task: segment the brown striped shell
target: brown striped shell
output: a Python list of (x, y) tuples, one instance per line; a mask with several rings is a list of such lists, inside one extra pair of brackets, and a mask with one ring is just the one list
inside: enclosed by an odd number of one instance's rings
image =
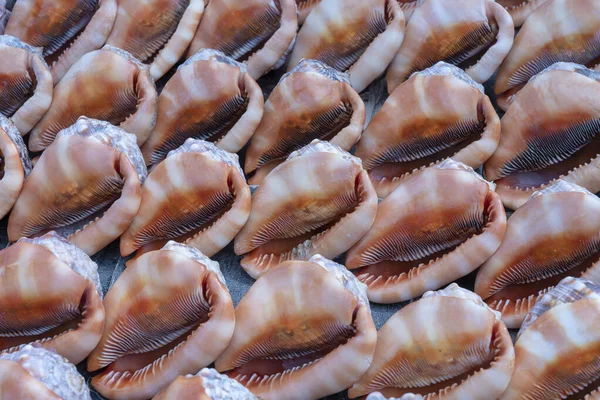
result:
[(554, 185), (535, 193), (531, 199), (512, 214), (508, 221), (505, 238), (498, 250), (481, 268), (476, 279), (475, 290), (493, 309), (502, 312), (502, 318), (509, 328), (518, 328), (536, 301), (566, 276), (576, 276), (600, 282), (600, 201), (598, 197), (577, 186), (559, 180)]
[(86, 54), (72, 67), (55, 88), (52, 103), (48, 111), (37, 125), (32, 130), (29, 141), (29, 150), (34, 151), (41, 151), (47, 148), (54, 140), (58, 132), (74, 124), (80, 116), (84, 116), (110, 122), (128, 132), (136, 135), (138, 145), (144, 143), (153, 129), (156, 119), (157, 92), (146, 67), (127, 52), (106, 45), (103, 49)]
[(219, 50), (235, 60), (246, 63), (250, 75), (256, 79), (273, 69), (277, 69), (283, 66), (291, 49), (294, 45), (298, 24), (295, 0), (246, 0), (242, 1), (232, 0), (210, 0), (206, 8), (205, 13), (188, 51), (188, 57), (194, 54), (203, 48)]
[(158, 79), (171, 69), (184, 54), (191, 42), (201, 20), (206, 0), (118, 0), (118, 10), (114, 25), (106, 43), (111, 46), (120, 48), (130, 53), (136, 58), (150, 65), (149, 72), (153, 79)]
[(234, 311), (232, 301), (217, 262), (211, 260), (196, 249), (174, 242), (170, 242), (160, 250), (149, 252), (130, 262), (127, 268), (109, 290), (104, 301), (106, 312), (106, 325), (100, 342), (88, 359), (87, 365), (89, 371), (103, 370), (92, 379), (92, 386), (102, 395), (111, 399), (141, 400), (150, 398), (166, 387), (180, 375), (195, 373), (213, 362), (223, 351), (231, 339), (234, 327)]
[(404, 15), (396, 0), (324, 0), (315, 6), (298, 33), (298, 37), (290, 58), (289, 71), (303, 59), (315, 59), (331, 66), (339, 71), (348, 72), (350, 83), (357, 92), (363, 91), (369, 84), (382, 75), (398, 50), (403, 39), (405, 26)]
[(514, 44), (500, 68), (495, 83), (494, 90), (497, 96), (497, 104), (506, 111), (514, 99), (514, 95), (526, 85), (530, 78), (557, 62), (563, 61), (583, 64), (591, 68), (598, 66), (600, 55), (600, 3), (595, 0), (548, 0), (532, 12), (515, 38)]
[(364, 235), (372, 224), (377, 209), (377, 196), (365, 170), (361, 166), (360, 160), (331, 143), (315, 140), (310, 144), (291, 154), (286, 161), (270, 172), (253, 195), (250, 216), (246, 224), (235, 240), (235, 253), (242, 256), (241, 265), (248, 274), (255, 278), (284, 261), (292, 259), (306, 260), (318, 253), (331, 260), (346, 251)]
[(316, 60), (303, 60), (288, 73), (284, 75), (270, 95), (265, 104), (265, 112), (260, 124), (253, 136), (246, 154), (245, 173), (257, 171), (249, 183), (259, 185), (268, 173), (287, 158), (290, 153), (308, 144), (315, 139), (327, 140), (347, 151), (359, 140), (365, 121), (365, 106), (359, 95), (350, 85), (347, 74), (342, 73)]
[(387, 396), (400, 397), (410, 393), (420, 395), (429, 400), (482, 400), (497, 399), (507, 387), (513, 371), (515, 355), (510, 335), (504, 323), (475, 294), (453, 284), (440, 292), (426, 292), (423, 298), (404, 307), (390, 318), (378, 332), (377, 345), (372, 363), (368, 371), (348, 392), (350, 399), (378, 391)]
[(24, 181), (31, 171), (32, 165), (24, 142), (19, 132), (11, 121), (0, 114), (0, 219), (4, 217), (10, 210), (16, 201), (22, 189)]
[(25, 183), (8, 221), (8, 237), (11, 242), (23, 237), (36, 236), (51, 230), (55, 230), (89, 254), (94, 254), (116, 239), (127, 229), (137, 212), (141, 199), (141, 185), (146, 176), (146, 170), (141, 153), (135, 142), (135, 137), (106, 122), (80, 117), (75, 124), (61, 131), (54, 142), (40, 157)]
[(342, 266), (317, 255), (306, 261), (287, 261), (259, 278), (244, 296), (235, 309), (236, 325), (231, 344), (215, 363), (216, 369), (241, 382), (261, 399), (315, 400), (345, 389), (362, 376), (371, 362), (375, 347), (376, 331), (371, 315), (364, 285), (359, 282)]
[(538, 7), (546, 2), (548, 0), (497, 0), (498, 4), (502, 5), (509, 13), (513, 20), (514, 24), (516, 28), (522, 26), (531, 13)]
[(478, 175), (470, 167), (449, 159), (435, 166), (419, 171), (400, 184), (397, 189), (379, 204), (375, 221), (365, 236), (348, 252), (345, 265), (368, 287), (367, 293), (371, 302), (392, 303), (408, 300), (421, 295), (428, 290), (436, 289), (472, 272), (487, 260), (500, 246), (506, 227), (506, 216), (499, 197), (493, 190), (493, 186)]
[(577, 64), (567, 63), (557, 63), (536, 76), (516, 95), (513, 103), (501, 121), (502, 134), (498, 148), (485, 165), (486, 177), (497, 184), (497, 190), (506, 206), (515, 209), (525, 203), (533, 192), (549, 185), (559, 178), (586, 188), (594, 193), (600, 192), (600, 155), (600, 74)]
[(475, 168), (483, 164), (495, 151), (500, 139), (500, 121), (489, 98), (484, 94), (483, 87), (472, 80), (465, 72), (454, 66), (440, 61), (435, 66), (414, 74), (405, 82), (396, 88), (366, 128), (357, 146), (356, 156), (361, 158), (380, 197), (385, 198), (413, 171), (450, 157), (471, 167)]
[(410, 77), (412, 73), (425, 69), (441, 61), (456, 65), (464, 69), (466, 73), (479, 83), (487, 81), (497, 69), (509, 51), (513, 43), (514, 27), (512, 20), (507, 11), (493, 0), (427, 0), (415, 9), (407, 23), (406, 34), (399, 51), (392, 62), (387, 73), (388, 93), (392, 93), (395, 88)]
[(81, 250), (56, 234), (52, 232), (39, 238), (31, 239), (24, 238), (0, 252), (0, 351), (9, 352), (17, 351), (28, 343), (38, 343), (45, 348), (53, 350), (75, 364), (84, 360), (98, 344), (104, 324), (105, 313), (102, 303), (102, 292), (96, 264)]
[(169, 153), (168, 157), (153, 168), (144, 183), (140, 207), (136, 216), (127, 230), (121, 237), (121, 255), (126, 256), (141, 248), (140, 252), (160, 248), (169, 240), (175, 240), (196, 248), (210, 258), (228, 244), (243, 227), (249, 216), (251, 203), (250, 191), (240, 167), (237, 155), (226, 152), (211, 143), (200, 140), (189, 139), (181, 147)]
[(147, 141), (141, 148), (147, 164), (154, 164), (164, 159), (169, 151), (176, 149), (189, 138), (200, 139), (213, 142), (222, 149), (234, 153), (242, 149), (253, 134), (259, 124), (263, 114), (264, 99), (260, 87), (248, 73), (245, 65), (225, 56), (222, 52), (210, 49), (203, 49), (187, 60), (168, 81), (158, 99), (158, 115), (155, 128)]

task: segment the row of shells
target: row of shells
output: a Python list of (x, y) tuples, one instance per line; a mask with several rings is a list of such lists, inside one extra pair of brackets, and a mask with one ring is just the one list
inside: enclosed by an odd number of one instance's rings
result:
[[(600, 398), (600, 300), (595, 282), (600, 282), (600, 188), (599, 124), (600, 74), (594, 70), (600, 55), (600, 4), (594, 0), (503, 1), (479, 0), (397, 0), (243, 1), (18, 0), (0, 3), (4, 36), (0, 36), (0, 160), (0, 218), (8, 214), (9, 246), (0, 253), (0, 393), (6, 398), (88, 399), (89, 389), (73, 365), (86, 360), (94, 388), (106, 398), (315, 399), (348, 389), (350, 398), (457, 399), (519, 399)], [(209, 259), (233, 241), (243, 269), (257, 280), (235, 308), (218, 264)], [(96, 265), (89, 257), (117, 239), (129, 266), (103, 297)], [(368, 303), (396, 303), (421, 297), (396, 313), (377, 333)], [(385, 72), (389, 97), (371, 117), (359, 92), (375, 90)], [(257, 79), (286, 65), (288, 69), (266, 100)], [(432, 293), (479, 268), (474, 293), (453, 285)], [(500, 118), (481, 85), (497, 72), (494, 101), (507, 112)], [(514, 346), (506, 328), (523, 330)], [(243, 170), (236, 153), (245, 148)], [(330, 261), (346, 253), (344, 265)], [(154, 79), (165, 84), (159, 94)], [(482, 165), (485, 178), (473, 171)], [(504, 207), (515, 210), (508, 220)]]

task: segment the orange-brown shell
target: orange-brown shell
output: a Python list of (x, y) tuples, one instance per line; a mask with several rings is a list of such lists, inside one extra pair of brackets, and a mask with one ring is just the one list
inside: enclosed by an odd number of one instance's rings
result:
[(106, 312), (106, 325), (100, 342), (88, 359), (88, 371), (104, 370), (92, 378), (92, 386), (104, 396), (113, 399), (141, 400), (150, 398), (169, 385), (177, 376), (194, 373), (212, 363), (223, 351), (230, 341), (234, 326), (234, 311), (232, 301), (217, 263), (209, 259), (197, 250), (174, 242), (169, 242), (163, 249), (146, 253), (129, 263), (128, 267), (109, 290), (104, 301)]
[(522, 26), (525, 21), (534, 10), (538, 7), (546, 2), (548, 0), (497, 0), (498, 4), (502, 5), (509, 13), (513, 20), (514, 24), (516, 28)]
[(144, 143), (150, 134), (155, 123), (157, 99), (156, 89), (146, 67), (128, 53), (122, 50), (107, 46), (102, 49), (86, 54), (72, 67), (55, 88), (52, 103), (48, 111), (37, 125), (32, 130), (29, 141), (29, 150), (34, 151), (42, 151), (52, 143), (59, 131), (72, 125), (81, 116), (107, 121), (114, 125), (120, 126), (123, 130), (136, 135), (138, 144)]
[(499, 197), (491, 188), (489, 184), (469, 168), (450, 159), (416, 173), (406, 180), (391, 194), (379, 204), (375, 221), (367, 234), (347, 253), (346, 265), (363, 282), (367, 284), (369, 299), (374, 302), (389, 303), (404, 301), (422, 295), (425, 291), (436, 289), (470, 273), (486, 261), (500, 245), (506, 228), (506, 216)]
[(475, 168), (483, 164), (495, 151), (500, 139), (500, 121), (489, 99), (483, 92), (483, 87), (475, 82), (459, 68), (441, 62), (430, 68), (415, 74), (408, 80), (396, 88), (366, 128), (357, 146), (356, 156), (361, 158), (377, 191), (379, 197), (383, 198), (390, 194), (412, 171), (450, 157), (471, 167)]
[(12, 122), (5, 117), (0, 115), (0, 218), (2, 218), (10, 211), (17, 199), (22, 189), (24, 181), (31, 171), (32, 167), (26, 147), (19, 132), (15, 127)]

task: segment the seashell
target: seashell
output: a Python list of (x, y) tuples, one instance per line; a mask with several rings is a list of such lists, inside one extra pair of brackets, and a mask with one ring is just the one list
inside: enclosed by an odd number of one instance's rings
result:
[(141, 186), (146, 175), (146, 169), (139, 149), (135, 143), (135, 137), (106, 122), (80, 117), (74, 125), (61, 131), (54, 142), (40, 157), (25, 183), (8, 221), (8, 239), (15, 242), (18, 238), (39, 235), (53, 229), (90, 255), (97, 252), (119, 237), (128, 227), (136, 214), (141, 200)]
[(247, 221), (251, 205), (251, 194), (240, 167), (237, 155), (225, 152), (211, 143), (200, 140), (188, 139), (183, 146), (169, 153), (168, 157), (152, 169), (142, 188), (142, 199), (138, 213), (127, 230), (121, 237), (121, 254), (125, 257), (141, 247), (143, 252), (150, 248), (159, 248), (169, 240), (176, 240), (196, 248), (208, 257), (211, 257), (231, 242)]
[(503, 6), (508, 12), (511, 16), (513, 20), (515, 27), (520, 27), (534, 10), (547, 1), (548, 0), (497, 0), (497, 3)]
[(398, 0), (398, 3), (404, 13), (406, 21), (407, 21), (411, 18), (410, 17), (416, 8), (420, 6), (425, 0)]
[(349, 397), (353, 398), (377, 391), (386, 396), (402, 397), (409, 392), (430, 399), (459, 400), (463, 399), (478, 400), (497, 399), (508, 386), (513, 370), (515, 355), (510, 335), (504, 323), (473, 293), (452, 284), (442, 291), (426, 293), (423, 298), (406, 306), (392, 316), (378, 332), (375, 354), (369, 370), (362, 377), (348, 392)]
[(37, 47), (43, 48), (43, 55), (51, 66), (51, 72), (55, 85), (77, 61), (86, 54), (103, 47), (113, 25), (117, 12), (117, 0), (17, 0), (12, 9), (12, 14), (5, 29), (5, 33), (16, 37), (25, 42)]
[(210, 49), (202, 49), (180, 66), (175, 74), (166, 84), (158, 99), (158, 117), (153, 132), (141, 149), (148, 164), (154, 164), (164, 159), (169, 151), (176, 149), (190, 137), (214, 142), (219, 147), (234, 154), (244, 147), (258, 126), (263, 114), (264, 99), (261, 88), (248, 73), (244, 64), (237, 62), (218, 51)]
[(242, 2), (235, 0), (210, 0), (206, 8), (205, 13), (188, 51), (188, 57), (194, 54), (202, 48), (219, 50), (235, 60), (246, 63), (248, 72), (253, 78), (257, 79), (271, 70), (278, 69), (284, 64), (291, 49), (294, 45), (298, 24), (295, 0), (246, 0)]
[(502, 312), (502, 317), (509, 328), (518, 328), (536, 301), (566, 276), (578, 276), (600, 282), (600, 220), (592, 216), (600, 214), (600, 199), (594, 195), (575, 185), (559, 180), (557, 183), (535, 194), (528, 202), (514, 212), (508, 221), (505, 238), (498, 250), (482, 267), (478, 273), (475, 285), (476, 292), (494, 309)]
[(149, 71), (153, 79), (159, 79), (181, 59), (190, 44), (199, 25), (204, 10), (205, 0), (149, 0), (144, 1), (132, 0), (119, 0), (116, 20), (106, 43), (111, 46), (123, 49), (141, 61), (150, 64)]
[(3, 61), (0, 65), (0, 78), (2, 85), (0, 92), (0, 114), (11, 118), (21, 135), (28, 133), (37, 122), (41, 119), (48, 109), (52, 101), (53, 87), (52, 78), (48, 66), (44, 61), (40, 50), (29, 45), (12, 36), (0, 35), (0, 57)]
[(16, 201), (21, 191), (25, 179), (31, 171), (32, 165), (24, 142), (19, 132), (11, 121), (0, 114), (0, 219), (4, 217), (10, 210)]
[(310, 144), (291, 154), (286, 161), (274, 169), (264, 180), (253, 195), (251, 211), (248, 221), (235, 240), (234, 251), (239, 255), (244, 255), (240, 264), (248, 274), (255, 278), (284, 261), (292, 259), (306, 260), (317, 253), (333, 260), (351, 247), (367, 232), (375, 217), (377, 206), (377, 196), (366, 172), (362, 168), (360, 160), (331, 143), (315, 140)]
[(310, 143), (314, 139), (328, 140), (348, 152), (360, 137), (366, 117), (364, 103), (356, 91), (350, 86), (348, 75), (340, 72), (316, 60), (303, 60), (282, 78), (269, 97), (265, 105), (265, 114), (251, 141), (246, 154), (245, 172), (249, 173), (258, 170), (250, 183), (259, 184), (269, 172), (282, 162), (291, 153)]
[(579, 0), (574, 2), (570, 0), (548, 0), (531, 13), (517, 35), (512, 48), (498, 71), (494, 89), (498, 106), (506, 111), (513, 101), (517, 92), (522, 89), (533, 76), (556, 63), (562, 61), (578, 63), (593, 68), (597, 66), (600, 55), (600, 3), (595, 0)]
[(514, 25), (507, 11), (493, 0), (427, 0), (414, 10), (407, 24), (405, 38), (387, 73), (388, 93), (392, 93), (395, 88), (410, 77), (412, 73), (431, 67), (440, 60), (460, 67), (479, 84), (485, 82), (492, 76), (508, 53), (513, 43)]
[(423, 396), (410, 393), (402, 395), (401, 397), (387, 397), (387, 398), (380, 393), (378, 392), (377, 392), (369, 394), (366, 398), (366, 400), (424, 400)]
[(174, 242), (169, 242), (160, 250), (149, 252), (128, 263), (128, 267), (109, 290), (104, 301), (106, 312), (106, 325), (100, 342), (88, 359), (88, 371), (104, 370), (92, 378), (92, 385), (100, 394), (111, 399), (148, 399), (166, 387), (180, 375), (195, 373), (213, 362), (223, 351), (229, 342), (234, 331), (234, 310), (232, 301), (217, 262), (211, 260), (196, 249)]
[(31, 239), (23, 238), (13, 245), (0, 251), (0, 343), (0, 350), (10, 352), (18, 351), (29, 343), (38, 343), (45, 348), (53, 350), (75, 364), (84, 360), (98, 344), (104, 324), (104, 309), (102, 303), (102, 289), (100, 284), (97, 266), (84, 252), (55, 233), (51, 232), (39, 238)]
[(258, 279), (240, 301), (235, 310), (236, 326), (230, 345), (215, 363), (215, 368), (242, 383), (261, 399), (294, 399), (303, 400), (316, 399), (342, 391), (362, 376), (371, 362), (376, 340), (376, 330), (372, 319), (364, 285), (360, 283), (343, 266), (317, 255), (306, 261), (287, 261)]
[(405, 26), (404, 15), (396, 0), (323, 0), (314, 7), (298, 34), (298, 38), (291, 55), (289, 66), (289, 71), (303, 59), (316, 59), (340, 71), (348, 72), (351, 85), (358, 92), (362, 91), (385, 71), (400, 47), (403, 39)]
[(560, 178), (584, 187), (595, 193), (600, 191), (600, 159), (599, 155), (600, 143), (600, 109), (595, 105), (600, 99), (600, 73), (589, 70), (580, 65), (568, 63), (557, 63), (532, 79), (518, 94), (510, 108), (501, 120), (502, 133), (499, 145), (495, 153), (485, 164), (486, 177), (497, 184), (497, 190), (506, 206), (515, 209), (525, 203), (533, 192), (546, 187)]
[(361, 158), (380, 197), (386, 197), (413, 171), (449, 157), (474, 168), (483, 164), (494, 152), (500, 139), (500, 121), (489, 98), (484, 94), (483, 87), (472, 80), (465, 72), (454, 66), (440, 61), (434, 66), (423, 71), (413, 74), (410, 79), (397, 87), (368, 125), (357, 147), (356, 156)]
[(368, 232), (347, 254), (346, 265), (368, 288), (369, 301), (380, 303), (394, 303), (408, 300), (421, 295), (428, 290), (436, 289), (470, 273), (486, 261), (500, 247), (506, 228), (506, 216), (499, 197), (493, 190), (493, 186), (478, 175), (468, 166), (449, 159), (437, 165), (415, 173), (379, 204), (375, 221)]
[(28, 345), (17, 352), (9, 354), (0, 354), (0, 392), (3, 398), (9, 400), (14, 399), (27, 400), (31, 399), (60, 400), (91, 400), (90, 392), (85, 380), (78, 372), (75, 366), (62, 357), (43, 348)]
[(596, 298), (584, 298), (572, 303), (558, 304), (540, 316), (521, 334), (515, 345), (515, 370), (507, 389), (499, 400), (515, 400), (519, 399), (544, 400), (576, 399), (597, 400), (600, 395), (600, 330), (600, 300)]
[(106, 45), (103, 49), (86, 54), (72, 67), (55, 88), (52, 103), (48, 111), (37, 125), (33, 128), (29, 141), (29, 149), (34, 152), (46, 149), (54, 140), (58, 132), (74, 124), (80, 116), (84, 116), (110, 122), (128, 132), (135, 134), (139, 145), (145, 142), (153, 129), (156, 119), (157, 96), (156, 89), (146, 67), (128, 53)]
[(0, 0), (0, 35), (4, 34), (4, 33), (9, 17), (10, 19), (11, 11), (8, 7), (10, 6), (6, 2), (11, 0)]
[(303, 24), (307, 17), (317, 4), (321, 3), (321, 0), (296, 0), (296, 4), (298, 12), (298, 23), (299, 25)]
[(152, 399), (155, 400), (163, 400), (176, 399), (185, 400), (189, 399), (200, 400), (258, 400), (248, 389), (233, 379), (219, 373), (213, 369), (204, 368), (197, 375), (188, 375), (179, 377), (165, 389)]

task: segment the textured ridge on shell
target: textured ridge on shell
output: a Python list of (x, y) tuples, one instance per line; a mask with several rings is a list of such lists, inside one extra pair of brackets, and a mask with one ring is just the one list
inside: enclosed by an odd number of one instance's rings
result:
[(372, 393), (367, 396), (366, 400), (424, 400), (423, 396), (410, 393), (402, 395), (400, 398), (392, 397), (387, 398), (379, 392), (374, 392), (376, 393)]
[(106, 45), (101, 49), (103, 50), (107, 50), (112, 52), (124, 58), (133, 63), (139, 68), (145, 70), (146, 70), (150, 67), (148, 65), (144, 64), (138, 59), (130, 53), (127, 51), (110, 45)]
[(552, 184), (540, 190), (536, 191), (531, 195), (529, 201), (535, 198), (546, 194), (550, 194), (564, 192), (578, 192), (588, 194), (594, 196), (593, 194), (586, 189), (576, 184), (562, 180), (563, 179), (558, 179)]
[(318, 139), (314, 139), (311, 143), (305, 146), (300, 149), (293, 152), (287, 157), (287, 160), (300, 157), (307, 154), (322, 152), (337, 154), (361, 167), (362, 167), (362, 160), (359, 158), (352, 155), (338, 146), (327, 141), (323, 141)]
[(287, 77), (295, 73), (311, 72), (320, 74), (332, 80), (350, 84), (350, 78), (348, 73), (340, 71), (320, 61), (312, 59), (302, 59), (293, 69), (283, 75), (280, 79), (277, 85), (284, 81)]
[(39, 47), (35, 47), (28, 44), (22, 41), (16, 37), (9, 35), (0, 35), (0, 46), (8, 46), (17, 48), (25, 50), (28, 52), (38, 55), (47, 67), (47, 64), (43, 57), (43, 49)]
[(484, 87), (480, 84), (475, 81), (467, 74), (460, 68), (451, 64), (447, 63), (443, 61), (440, 61), (433, 66), (428, 68), (421, 71), (414, 72), (411, 76), (415, 75), (434, 76), (451, 76), (456, 78), (464, 82), (478, 90), (483, 94), (485, 94)]
[(6, 116), (0, 115), (0, 127), (7, 133), (9, 137), (15, 145), (19, 154), (20, 159), (24, 170), (25, 178), (29, 175), (33, 167), (31, 160), (29, 157), (26, 145), (20, 133), (15, 126)]
[[(204, 390), (207, 395), (213, 400), (256, 400), (257, 398), (244, 386), (235, 380), (218, 373), (215, 369), (209, 368), (203, 368), (196, 376), (202, 377)], [(187, 375), (186, 378), (194, 377), (192, 375)]]
[(462, 299), (467, 300), (479, 306), (483, 307), (487, 309), (495, 315), (497, 320), (501, 320), (501, 313), (492, 309), (484, 302), (480, 296), (473, 292), (469, 290), (462, 288), (456, 283), (453, 283), (445, 288), (437, 291), (429, 291), (424, 293), (422, 297), (423, 298), (440, 296), (445, 297), (454, 297)]
[(65, 400), (76, 400), (91, 399), (89, 389), (84, 379), (78, 372), (75, 366), (59, 355), (40, 346), (27, 345), (17, 351), (12, 353), (0, 354), (0, 360), (12, 361), (18, 363), (34, 377), (42, 382), (52, 391)]
[(219, 278), (224, 285), (226, 285), (225, 279), (220, 269), (219, 263), (212, 260), (197, 249), (175, 241), (169, 241), (163, 246), (161, 250), (167, 250), (176, 252), (185, 256), (205, 266), (210, 271), (214, 272)]
[(207, 48), (205, 48), (200, 50), (192, 56), (186, 60), (183, 64), (178, 67), (178, 70), (188, 65), (198, 61), (214, 61), (223, 63), (239, 68), (243, 72), (247, 72), (247, 68), (246, 64), (237, 61), (218, 50)]
[(345, 267), (318, 254), (311, 257), (308, 261), (318, 264), (336, 277), (344, 286), (348, 290), (363, 304), (367, 306), (370, 310), (370, 304), (367, 297), (367, 285), (359, 281), (356, 276)]
[(528, 82), (530, 82), (539, 76), (552, 71), (567, 71), (579, 73), (583, 75), (587, 76), (597, 81), (600, 81), (600, 73), (594, 70), (588, 68), (583, 65), (577, 63), (569, 62), (557, 62), (544, 69), (530, 78)]
[(471, 167), (461, 162), (456, 161), (452, 158), (448, 158), (432, 166), (432, 168), (448, 170), (463, 170), (469, 172), (474, 176), (480, 180), (484, 182), (489, 186), (490, 190), (495, 191), (496, 187), (496, 184), (485, 179), (479, 174)]

